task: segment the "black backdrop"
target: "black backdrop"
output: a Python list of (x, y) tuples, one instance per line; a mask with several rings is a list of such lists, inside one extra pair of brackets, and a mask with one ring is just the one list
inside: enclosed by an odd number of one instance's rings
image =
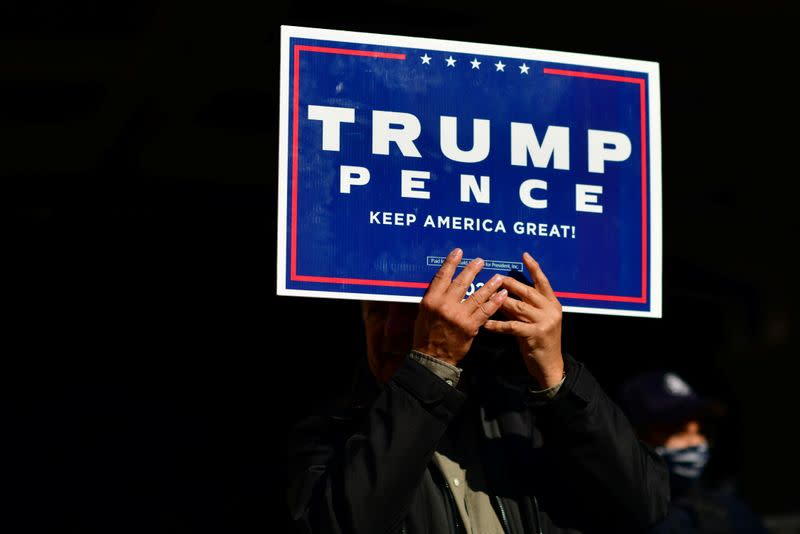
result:
[(797, 350), (792, 250), (796, 186), (793, 90), (785, 75), (793, 69), (793, 23), (784, 4), (776, 2), (670, 2), (661, 7), (476, 2), (278, 3), (232, 1), (213, 5), (176, 0), (124, 3), (95, 0), (7, 0), (0, 5), (0, 175), (6, 209), (3, 378), (7, 502), (27, 530), (217, 532), (284, 532), (284, 441), (288, 424), (343, 386), (363, 345), (357, 305), (339, 301), (279, 298), (274, 295), (279, 24), (289, 24), (484, 42), (653, 60), (661, 63), (664, 176), (664, 318), (660, 320), (567, 315), (564, 330), (566, 348), (589, 365), (610, 391), (635, 370), (669, 364), (701, 390), (727, 401), (732, 416), (717, 431), (720, 442), (710, 469), (716, 476), (733, 475), (743, 495), (764, 515), (798, 512), (796, 448), (786, 436), (797, 408), (790, 369)]

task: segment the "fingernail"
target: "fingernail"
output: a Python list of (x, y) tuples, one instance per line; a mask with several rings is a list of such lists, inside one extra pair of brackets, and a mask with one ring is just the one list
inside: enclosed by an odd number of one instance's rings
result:
[(476, 265), (483, 265), (484, 261), (482, 258), (475, 258), (474, 262), (475, 260)]
[(509, 292), (505, 289), (502, 289), (502, 290), (497, 293), (496, 292), (495, 298), (496, 300), (500, 300), (506, 297), (508, 293)]
[(527, 252), (527, 251), (523, 253), (523, 257), (526, 259), (533, 259), (531, 255)]
[(499, 274), (495, 274), (491, 279), (489, 283), (493, 285), (498, 285), (502, 280), (502, 276)]

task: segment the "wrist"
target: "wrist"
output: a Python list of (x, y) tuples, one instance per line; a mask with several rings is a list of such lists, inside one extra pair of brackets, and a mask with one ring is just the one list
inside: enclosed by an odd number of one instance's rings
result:
[(558, 358), (547, 366), (529, 366), (529, 372), (541, 389), (548, 389), (561, 384), (565, 377), (565, 369), (562, 356), (559, 354)]
[(447, 353), (435, 349), (435, 347), (413, 347), (412, 350), (418, 352), (427, 356), (441, 361), (445, 363), (455, 367), (458, 365), (459, 361), (453, 358)]
[(459, 380), (462, 370), (459, 368), (440, 359), (432, 357), (413, 348), (409, 354), (409, 358), (415, 361), (432, 372), (451, 386), (456, 386)]

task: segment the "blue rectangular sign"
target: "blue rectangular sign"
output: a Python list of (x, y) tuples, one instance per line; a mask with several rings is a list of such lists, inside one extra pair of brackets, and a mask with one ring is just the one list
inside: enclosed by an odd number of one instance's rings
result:
[(284, 295), (418, 302), (446, 254), (456, 246), (464, 249), (464, 262), (479, 256), (487, 262), (470, 292), (496, 273), (522, 269), (521, 254), (528, 250), (541, 264), (566, 311), (661, 317), (661, 215), (659, 81), (657, 63), (505, 46), (292, 27), (282, 27), (279, 178), (278, 293)]

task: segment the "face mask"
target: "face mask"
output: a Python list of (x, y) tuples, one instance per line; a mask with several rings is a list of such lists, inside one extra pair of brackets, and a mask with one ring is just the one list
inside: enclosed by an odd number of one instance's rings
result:
[(709, 448), (707, 444), (700, 445), (682, 448), (670, 449), (662, 447), (656, 447), (655, 450), (665, 461), (672, 476), (691, 481), (698, 479), (701, 475), (710, 457)]

